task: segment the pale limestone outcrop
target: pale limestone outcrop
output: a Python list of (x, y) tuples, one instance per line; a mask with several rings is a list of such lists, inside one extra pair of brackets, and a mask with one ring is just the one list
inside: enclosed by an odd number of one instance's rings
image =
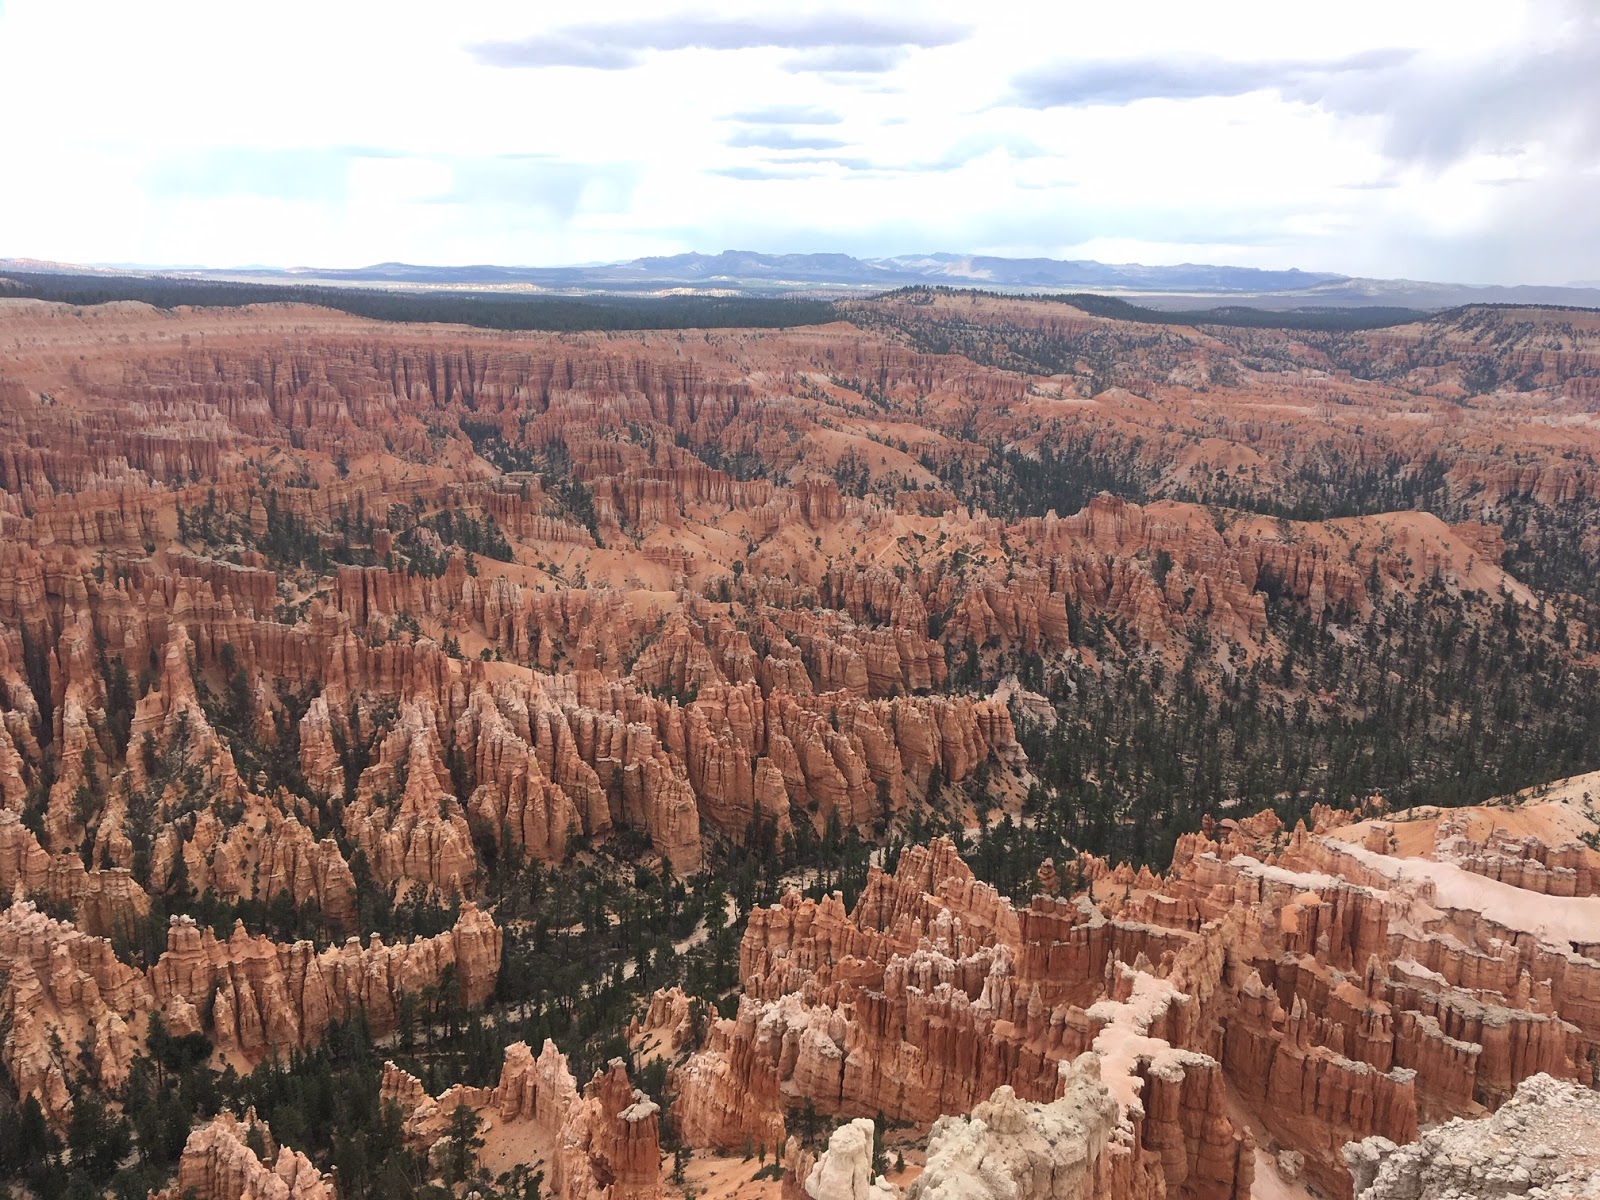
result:
[(571, 1108), (559, 1133), (552, 1183), (559, 1200), (658, 1200), (663, 1194), (660, 1172), (659, 1106), (630, 1084), (625, 1064), (617, 1058), (591, 1080), (580, 1102)]
[(1101, 1156), (1127, 1153), (1127, 1146), (1115, 1145), (1119, 1115), (1115, 1101), (1094, 1075), (1091, 1063), (1073, 1071), (1061, 1097), (1048, 1103), (1025, 1102), (1004, 1086), (967, 1116), (940, 1118), (930, 1136), (926, 1167), (907, 1192), (908, 1200), (1085, 1200), (1102, 1193), (1103, 1175), (1110, 1176)]
[(1466, 1196), (1490, 1200), (1535, 1194), (1553, 1200), (1585, 1200), (1600, 1194), (1600, 1092), (1540, 1074), (1521, 1082), (1512, 1097), (1494, 1115), (1472, 1121), (1458, 1118), (1425, 1132), (1416, 1142), (1399, 1146), (1387, 1139), (1374, 1137), (1347, 1146), (1343, 1152), (1353, 1177), (1355, 1200), (1450, 1200)]
[(834, 1130), (825, 1150), (811, 1167), (804, 1181), (804, 1194), (814, 1200), (895, 1200), (899, 1192), (880, 1176), (873, 1176), (872, 1167), (875, 1130), (873, 1120), (858, 1118)]
[(670, 1057), (687, 1045), (695, 1035), (691, 998), (678, 986), (653, 992), (644, 1017), (630, 1021), (627, 1031), (629, 1041), (635, 1043), (647, 1055)]
[(332, 932), (350, 932), (355, 924), (355, 880), (333, 837), (318, 838), (297, 813), (262, 797), (247, 795), (238, 821), (226, 824), (213, 808), (198, 812), (185, 830), (169, 825), (156, 834), (151, 873), (156, 887), (171, 886), (180, 855), (189, 887), (200, 892), (209, 890), (228, 900), (257, 899), (266, 901), (282, 895), (301, 905), (311, 900)]

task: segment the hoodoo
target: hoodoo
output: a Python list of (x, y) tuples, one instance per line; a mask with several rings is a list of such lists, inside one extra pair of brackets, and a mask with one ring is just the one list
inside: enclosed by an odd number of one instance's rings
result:
[[(640, 330), (539, 331), (378, 320), (305, 304), (143, 306), (0, 297), (0, 1182), (42, 1200), (113, 1193), (207, 1200), (382, 1200), (423, 1193), (467, 1200), (983, 1200), (1218, 1200), (1584, 1193), (1600, 1027), (1599, 485), (1600, 318), (1583, 310), (1472, 308), (1366, 330), (1311, 322), (1139, 320), (1062, 300), (917, 289), (832, 304), (828, 321)], [(727, 299), (735, 314), (812, 312), (813, 301)], [(432, 296), (441, 316), (527, 302)]]

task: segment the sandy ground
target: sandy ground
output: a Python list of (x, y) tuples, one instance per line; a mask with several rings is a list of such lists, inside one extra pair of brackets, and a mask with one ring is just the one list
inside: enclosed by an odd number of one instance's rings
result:
[(685, 1166), (683, 1186), (666, 1183), (665, 1192), (668, 1197), (693, 1195), (703, 1200), (732, 1200), (735, 1196), (742, 1200), (780, 1200), (782, 1189), (782, 1181), (770, 1179), (757, 1180), (753, 1177), (762, 1169), (762, 1164), (755, 1158), (745, 1161), (739, 1158), (716, 1158), (700, 1152)]
[(548, 1163), (554, 1145), (533, 1121), (522, 1121), (505, 1126), (490, 1108), (479, 1113), (483, 1123), (480, 1131), (485, 1143), (479, 1153), (480, 1162), (496, 1177), (519, 1163), (527, 1163), (536, 1169), (545, 1169), (548, 1177)]
[(1263, 1126), (1251, 1116), (1230, 1084), (1226, 1090), (1226, 1115), (1237, 1129), (1249, 1127), (1256, 1141), (1255, 1172), (1251, 1195), (1256, 1200), (1313, 1200), (1313, 1194), (1303, 1180), (1288, 1180), (1279, 1170), (1271, 1136)]

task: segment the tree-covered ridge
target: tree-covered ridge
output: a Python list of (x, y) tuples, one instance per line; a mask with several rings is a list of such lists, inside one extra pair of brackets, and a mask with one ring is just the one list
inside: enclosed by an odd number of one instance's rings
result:
[(10, 271), (7, 286), (0, 295), (84, 306), (132, 300), (167, 309), (181, 305), (230, 307), (257, 304), (310, 304), (382, 321), (451, 323), (498, 330), (582, 331), (721, 328), (776, 328), (820, 324), (837, 319), (830, 302), (780, 298), (671, 296), (665, 297), (598, 296), (584, 299), (509, 296), (493, 292), (403, 292), (381, 289), (244, 283), (160, 277), (58, 275)]
[[(1257, 308), (1247, 304), (1222, 305), (1204, 309), (1177, 310), (1152, 308), (1113, 296), (1090, 293), (1051, 293), (1005, 294), (969, 288), (913, 285), (897, 289), (874, 299), (882, 301), (903, 301), (912, 305), (930, 305), (935, 296), (954, 298), (1020, 299), (1070, 307), (1091, 315), (1121, 321), (1160, 325), (1205, 326), (1330, 331), (1379, 329), (1414, 322), (1429, 315), (1423, 310), (1392, 306), (1335, 307), (1319, 306), (1285, 310)], [(870, 325), (884, 320), (880, 308), (871, 301), (859, 304), (841, 303), (841, 311)], [(944, 344), (951, 349), (962, 335), (956, 326), (943, 331)], [(919, 331), (918, 336), (928, 337), (930, 347), (940, 341), (941, 333)]]

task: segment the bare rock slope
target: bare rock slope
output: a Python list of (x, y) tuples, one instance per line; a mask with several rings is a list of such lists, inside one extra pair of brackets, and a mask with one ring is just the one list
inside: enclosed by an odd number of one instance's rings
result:
[(1356, 1200), (1455, 1200), (1458, 1196), (1490, 1200), (1528, 1195), (1549, 1200), (1585, 1200), (1600, 1195), (1600, 1092), (1541, 1074), (1521, 1082), (1512, 1098), (1492, 1116), (1475, 1120), (1455, 1119), (1425, 1133), (1418, 1141), (1401, 1147), (1376, 1136), (1348, 1146), (1344, 1153), (1354, 1179)]

